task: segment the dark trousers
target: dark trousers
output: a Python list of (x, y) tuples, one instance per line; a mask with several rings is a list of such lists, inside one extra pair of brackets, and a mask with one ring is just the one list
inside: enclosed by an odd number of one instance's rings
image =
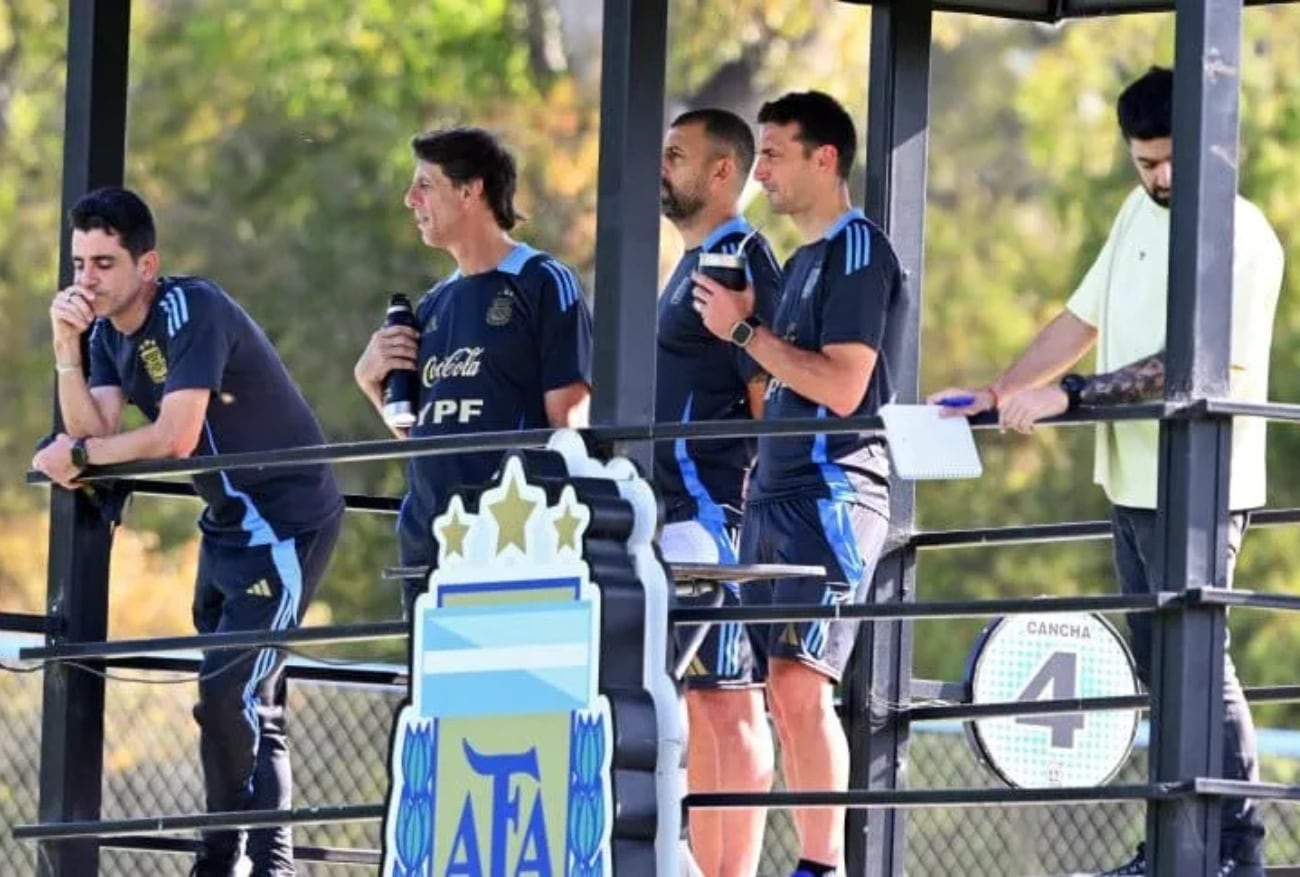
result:
[[(1116, 506), (1111, 510), (1114, 529), (1114, 561), (1121, 588), (1125, 594), (1145, 594), (1160, 591), (1162, 580), (1154, 510)], [(1258, 781), (1257, 743), (1253, 721), (1231, 658), (1226, 652), (1223, 679), (1224, 713), (1223, 740), (1223, 778)], [(1241, 863), (1262, 863), (1264, 828), (1254, 802), (1243, 798), (1223, 798), (1221, 858), (1234, 857)], [(1150, 687), (1154, 616), (1150, 613), (1135, 613), (1127, 616), (1135, 661), (1141, 681)], [(1228, 572), (1227, 587), (1231, 587), (1235, 563), (1248, 522), (1245, 513), (1234, 513), (1230, 518), (1228, 537)]]
[[(200, 728), (200, 748), (208, 812), (288, 809), (292, 800), (291, 770), (285, 725), (284, 653), (275, 648), (217, 650), (205, 652), (200, 671), (199, 700), (193, 711)], [(215, 543), (205, 538), (201, 548), (193, 614), (199, 633), (284, 630), (297, 626), (327, 566), (340, 530), (341, 515), (322, 529), (265, 545), (239, 547)], [(204, 877), (229, 877), (242, 855), (245, 841), (255, 877), (283, 877), (294, 874), (291, 831), (286, 826), (245, 832), (229, 831), (205, 832), (197, 872)]]

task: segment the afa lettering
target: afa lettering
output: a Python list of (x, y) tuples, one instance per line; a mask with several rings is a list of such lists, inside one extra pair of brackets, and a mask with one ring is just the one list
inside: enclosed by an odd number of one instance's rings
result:
[[(466, 739), (462, 746), (468, 764), (474, 772), (491, 780), (491, 814), (488, 871), (484, 871), (480, 855), (478, 824), (471, 795), (466, 795), (444, 877), (520, 877), (526, 875), (553, 877), (545, 813), (540, 790), (540, 775), (536, 747), (520, 753), (486, 754), (476, 752)], [(507, 843), (521, 826), (520, 785), (514, 777), (531, 778), (536, 789), (516, 862), (508, 869)]]
[(438, 424), (453, 421), (463, 424), (468, 423), (482, 414), (484, 399), (437, 399), (425, 404), (420, 413), (419, 421), (421, 425), (431, 423)]

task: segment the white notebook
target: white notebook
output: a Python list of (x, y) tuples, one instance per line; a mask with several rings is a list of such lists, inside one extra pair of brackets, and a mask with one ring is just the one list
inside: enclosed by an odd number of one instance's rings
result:
[(891, 403), (882, 407), (880, 413), (885, 425), (890, 452), (895, 471), (901, 478), (911, 480), (975, 478), (982, 474), (982, 466), (968, 420), (963, 417), (940, 417), (941, 407), (932, 405), (904, 405)]

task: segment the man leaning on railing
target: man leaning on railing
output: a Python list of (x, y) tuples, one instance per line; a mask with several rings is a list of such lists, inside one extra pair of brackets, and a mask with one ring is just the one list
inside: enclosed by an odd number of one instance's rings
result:
[[(57, 294), (50, 308), (60, 408), (66, 430), (37, 453), (31, 466), (70, 489), (86, 467), (139, 460), (258, 451), (325, 443), (319, 424), (267, 337), (235, 300), (213, 281), (191, 276), (160, 276), (154, 221), (146, 202), (128, 190), (108, 187), (85, 195), (71, 210), (74, 283)], [(201, 473), (193, 479), (205, 507), (199, 523), (202, 536), (193, 607), (194, 625), (200, 633), (287, 629), (297, 626), (327, 565), (339, 533), (344, 503), (328, 466), (317, 464)], [(283, 653), (269, 649), (206, 652), (200, 667), (197, 718), (208, 811), (282, 810), (291, 807), (291, 775), (285, 725)], [(248, 831), (246, 839), (254, 877), (285, 877), (294, 873), (291, 833), (287, 826)], [(243, 831), (207, 831), (193, 873), (202, 877), (228, 877), (234, 873), (246, 842)], [(151, 422), (137, 429), (121, 432), (121, 414), (128, 400)], [(83, 335), (89, 331), (89, 373), (82, 362)]]
[[(1063, 311), (1041, 330), (1024, 353), (985, 390), (946, 389), (930, 395), (930, 403), (951, 396), (974, 395), (974, 404), (944, 410), (948, 416), (971, 415), (997, 407), (1001, 426), (1029, 434), (1038, 420), (1063, 413), (1079, 403), (1096, 405), (1132, 402), (1162, 397), (1165, 384), (1165, 345), (1172, 183), (1172, 70), (1154, 67), (1119, 95), (1117, 118), (1141, 183), (1126, 198), (1104, 246)], [(1098, 423), (1095, 474), (1112, 506), (1114, 564), (1124, 593), (1145, 594), (1161, 590), (1156, 520), (1160, 425), (1152, 420)], [(1271, 338), (1283, 270), (1283, 250), (1267, 220), (1254, 204), (1236, 197), (1229, 391), (1234, 399), (1266, 401)], [(1233, 423), (1227, 585), (1248, 523), (1247, 510), (1265, 505), (1265, 421), (1255, 418), (1236, 418)], [(1253, 877), (1262, 873), (1264, 828), (1255, 805), (1246, 798), (1223, 798), (1221, 872), (1226, 877)], [(1224, 778), (1257, 781), (1258, 773), (1254, 725), (1230, 656), (1224, 656)], [(1149, 687), (1154, 620), (1149, 612), (1128, 615), (1137, 670)], [(1063, 374), (1096, 345), (1098, 375)], [(1145, 850), (1140, 846), (1134, 859), (1105, 875), (1145, 875)]]

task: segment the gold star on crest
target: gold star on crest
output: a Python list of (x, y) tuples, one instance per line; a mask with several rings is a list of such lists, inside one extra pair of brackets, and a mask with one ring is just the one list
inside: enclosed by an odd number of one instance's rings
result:
[(537, 503), (524, 498), (521, 493), (518, 478), (509, 478), (504, 498), (496, 502), (490, 504), (491, 513), (498, 525), (497, 550), (498, 555), (508, 546), (513, 544), (522, 552), (527, 552), (526, 537), (526, 526)]
[(457, 502), (449, 511), (446, 517), (448, 521), (437, 530), (447, 557), (454, 555), (465, 557), (464, 541), (470, 529), (469, 525), (463, 522), (460, 516), (460, 506)]
[(571, 504), (565, 503), (562, 515), (554, 520), (554, 524), (557, 535), (559, 548), (567, 547), (579, 552), (581, 548), (578, 537), (578, 531), (584, 522), (581, 518), (574, 514), (574, 510)]

